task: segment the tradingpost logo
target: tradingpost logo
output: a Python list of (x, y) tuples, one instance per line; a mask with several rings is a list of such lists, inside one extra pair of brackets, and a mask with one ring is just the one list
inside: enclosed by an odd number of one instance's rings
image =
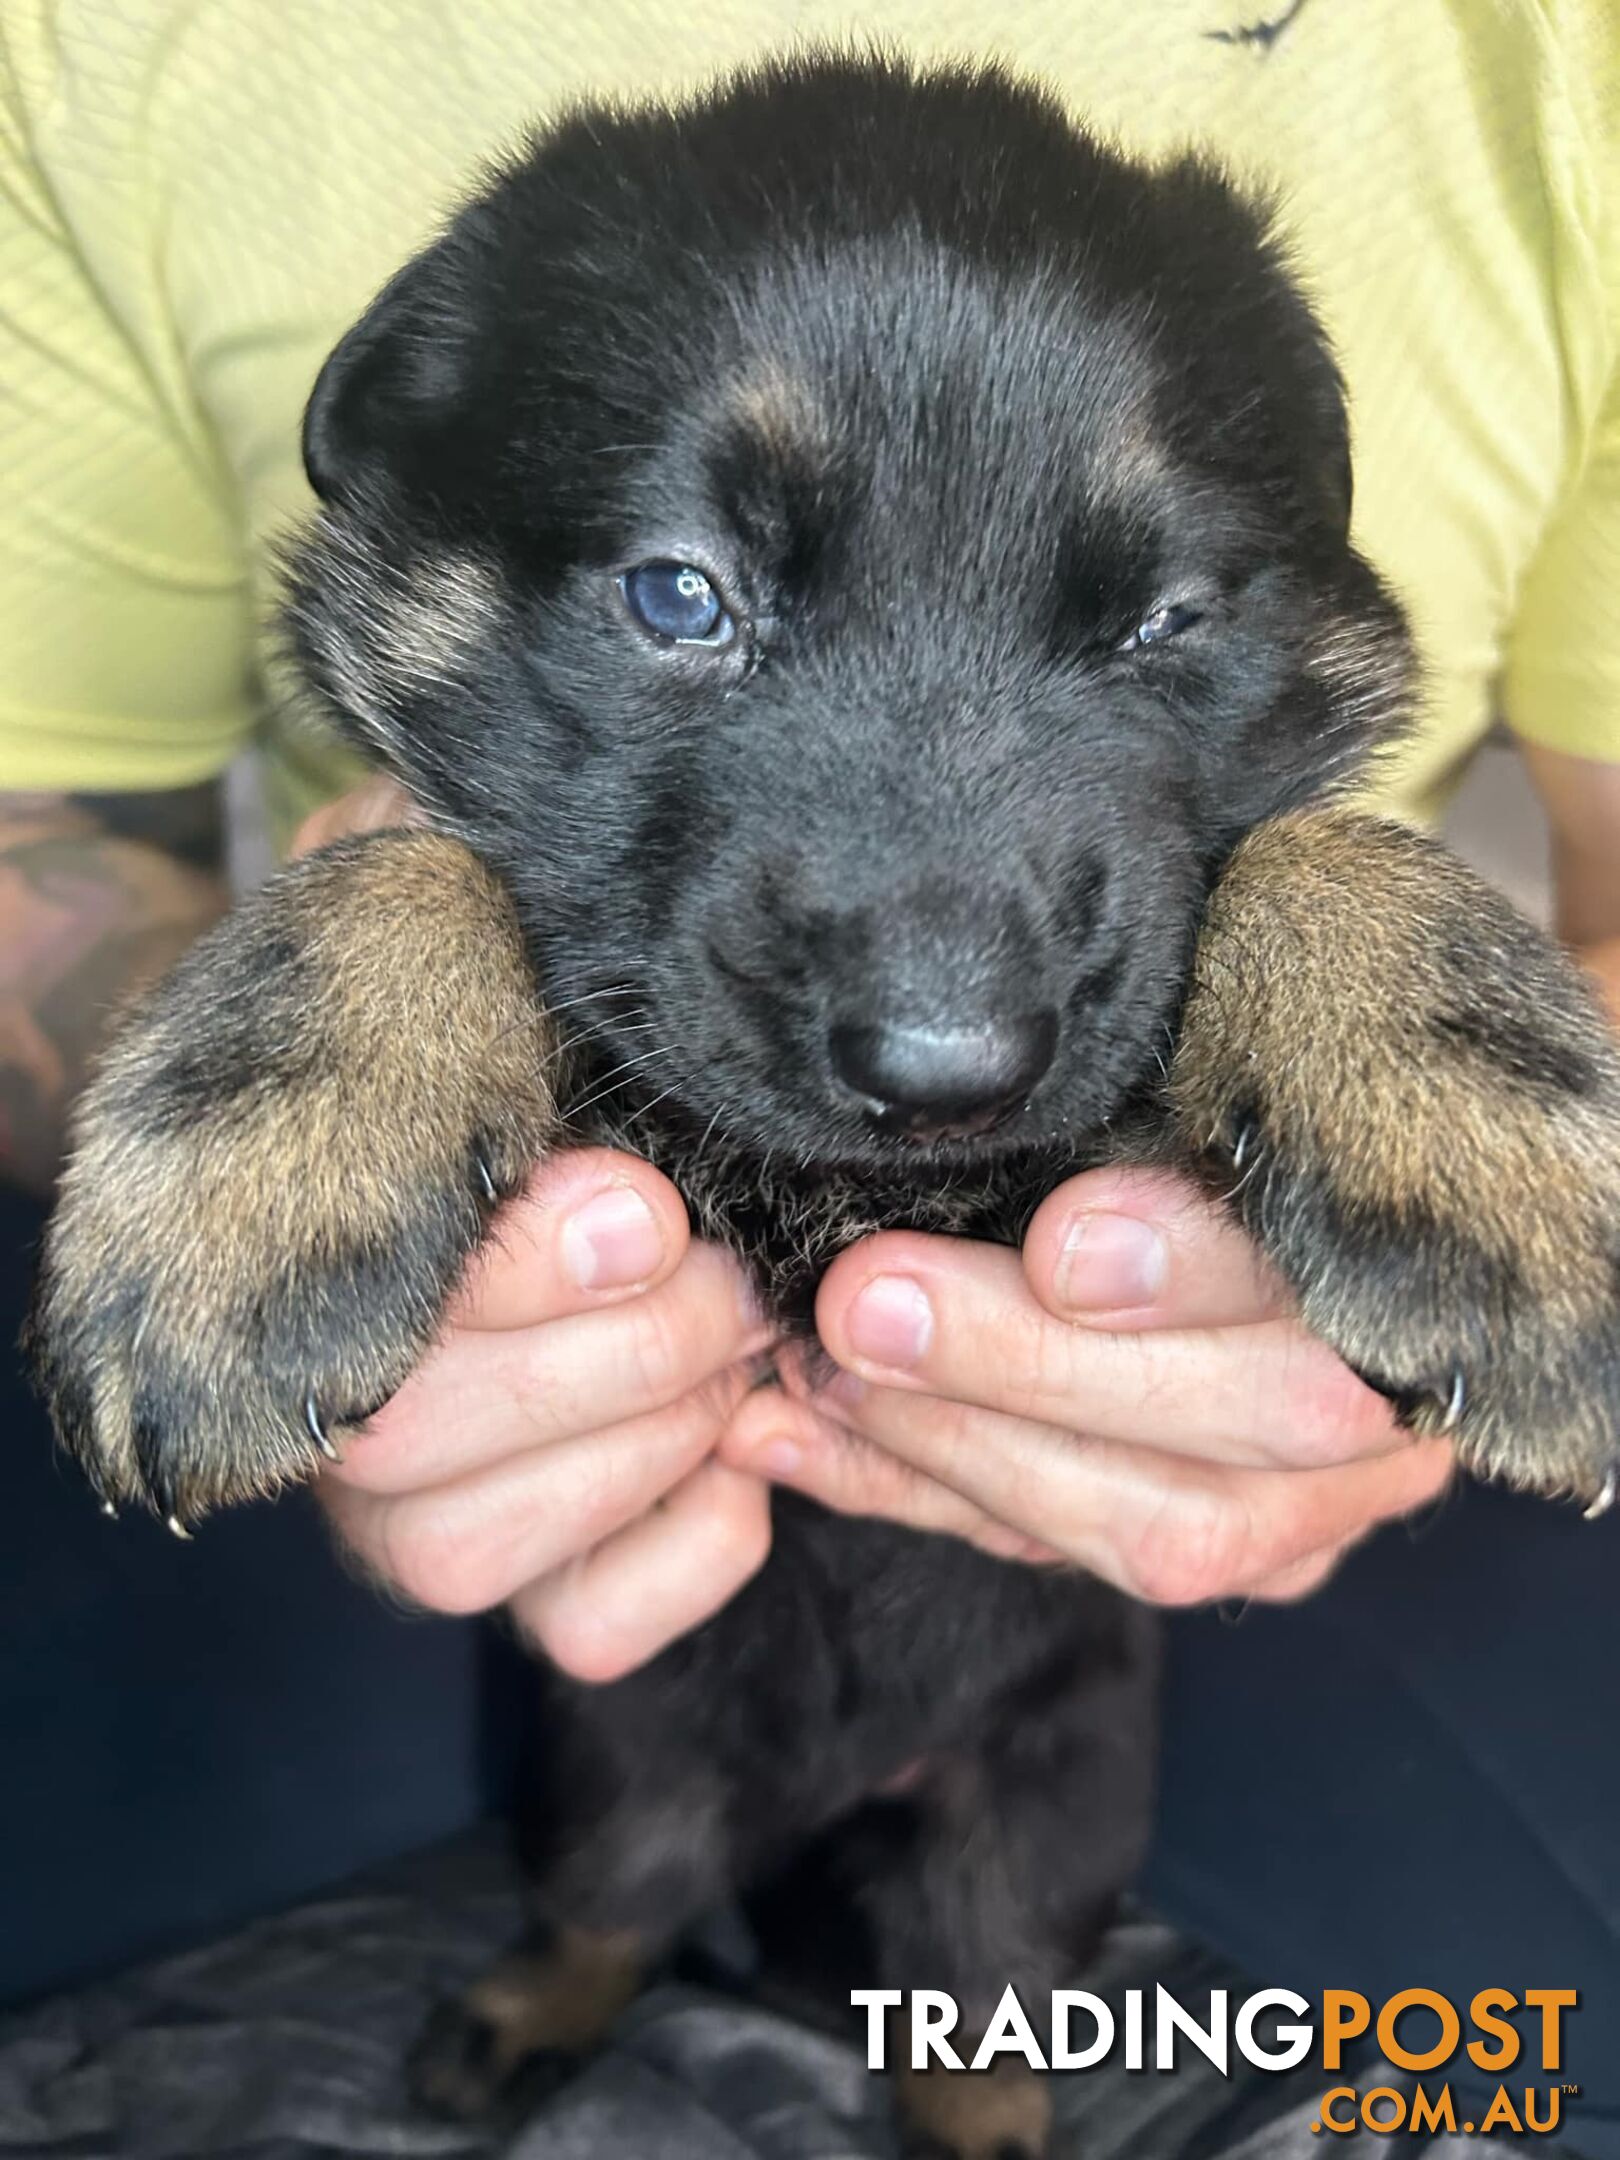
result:
[[(868, 2068), (888, 2068), (890, 2040), (916, 2070), (935, 2065), (948, 2072), (981, 2073), (1003, 2056), (1020, 2056), (1035, 2070), (1087, 2071), (1112, 2062), (1130, 2070), (1174, 2074), (1195, 2052), (1227, 2078), (1240, 2066), (1280, 2074), (1316, 2060), (1326, 2079), (1343, 2071), (1345, 2048), (1370, 2036), (1388, 2067), (1418, 2077), (1414, 2089), (1336, 2083), (1325, 2088), (1312, 2129), (1320, 2135), (1474, 2134), (1549, 2135), (1557, 2130), (1580, 2087), (1563, 2081), (1565, 2014), (1578, 2006), (1577, 1990), (1484, 1988), (1463, 2003), (1417, 1986), (1377, 2002), (1354, 1990), (1326, 1989), (1316, 2001), (1287, 1989), (1266, 1989), (1235, 2001), (1228, 1990), (1211, 1990), (1204, 2013), (1196, 2014), (1164, 1988), (1127, 1990), (1119, 2009), (1087, 1990), (1059, 1990), (1052, 1995), (1040, 2031), (1010, 1984), (977, 2046), (966, 2056), (951, 2043), (960, 2021), (956, 2000), (939, 1990), (857, 1989), (849, 1999), (866, 2017)], [(1484, 2099), (1457, 2093), (1448, 2074), (1466, 2065), (1497, 2083)], [(1517, 2014), (1528, 2018), (1527, 2034), (1508, 2021)]]

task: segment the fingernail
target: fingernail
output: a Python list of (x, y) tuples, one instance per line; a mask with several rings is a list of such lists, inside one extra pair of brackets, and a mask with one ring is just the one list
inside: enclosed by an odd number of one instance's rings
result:
[(757, 1460), (762, 1470), (770, 1476), (791, 1479), (801, 1470), (803, 1462), (803, 1451), (797, 1443), (787, 1438), (778, 1436), (769, 1441), (760, 1449)]
[(850, 1308), (848, 1323), (850, 1338), (857, 1351), (872, 1362), (893, 1369), (905, 1369), (916, 1363), (927, 1350), (933, 1331), (933, 1313), (920, 1283), (908, 1278), (880, 1276), (867, 1283)]
[(627, 1287), (654, 1274), (664, 1255), (664, 1243), (658, 1220), (640, 1195), (628, 1187), (613, 1187), (598, 1193), (582, 1205), (565, 1224), (562, 1235), (563, 1254), (571, 1276), (582, 1289)]
[(1168, 1272), (1169, 1255), (1166, 1240), (1156, 1228), (1135, 1218), (1102, 1212), (1076, 1214), (1068, 1226), (1057, 1262), (1054, 1289), (1059, 1303), (1075, 1311), (1123, 1310), (1151, 1302), (1163, 1288)]

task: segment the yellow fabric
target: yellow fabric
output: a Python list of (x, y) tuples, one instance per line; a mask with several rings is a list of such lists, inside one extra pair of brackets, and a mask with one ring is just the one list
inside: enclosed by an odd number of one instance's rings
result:
[(322, 354), (386, 275), (432, 228), (488, 152), (580, 92), (670, 89), (798, 35), (872, 31), (927, 52), (999, 51), (1053, 79), (1077, 111), (1148, 150), (1205, 141), (1236, 170), (1280, 189), (1302, 266), (1334, 334), (1353, 393), (1360, 538), (1412, 607), (1429, 667), (1429, 720), (1388, 783), (1395, 806), (1421, 811), (1486, 729), (1498, 698), (1513, 728), (1551, 747), (1620, 762), (1620, 9), (1613, 0), (1308, 0), (1270, 45), (1209, 35), (1289, 13), (1285, 0), (1014, 0), (991, 11), (957, 0), (828, 5), (821, 0), (574, 0), (3, 0), (0, 45), (0, 788), (170, 787), (218, 771), (253, 733), (265, 741), (281, 824), (340, 781), (341, 764), (276, 706), (263, 633), (270, 538), (307, 505), (296, 452), (299, 410)]

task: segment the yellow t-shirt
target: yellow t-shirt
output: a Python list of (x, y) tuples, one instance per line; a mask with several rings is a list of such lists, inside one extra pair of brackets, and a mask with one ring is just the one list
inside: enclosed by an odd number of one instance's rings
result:
[[(997, 51), (1053, 80), (1077, 112), (1148, 151), (1203, 141), (1234, 169), (1280, 188), (1300, 262), (1338, 346), (1352, 392), (1359, 538), (1411, 607), (1428, 667), (1429, 719), (1390, 784), (1395, 807), (1428, 808), (1499, 710), (1527, 739), (1620, 762), (1620, 9), (1615, 0), (1073, 0), (1010, 0), (992, 12), (954, 0), (828, 5), (821, 0), (585, 0), (3, 0), (0, 55), (0, 788), (109, 790), (172, 787), (218, 772), (251, 736), (263, 740), (280, 824), (341, 781), (343, 764), (275, 702), (265, 664), (269, 540), (308, 504), (296, 452), (300, 407), (323, 354), (388, 273), (432, 230), (487, 153), (579, 93), (669, 91), (797, 36), (874, 31), (924, 53)], [(1272, 18), (1270, 39), (1220, 36)]]

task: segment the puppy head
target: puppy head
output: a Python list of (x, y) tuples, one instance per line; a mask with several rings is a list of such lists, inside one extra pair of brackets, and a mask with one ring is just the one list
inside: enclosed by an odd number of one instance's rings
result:
[(1084, 1141), (1152, 1069), (1176, 1014), (1203, 900), (1229, 849), (1254, 822), (1346, 780), (1403, 709), (1409, 663), (1398, 611), (1350, 545), (1347, 425), (1332, 359), (1255, 211), (1196, 161), (1150, 173), (1075, 131), (1048, 98), (994, 71), (916, 75), (891, 61), (830, 56), (756, 72), (677, 112), (584, 112), (536, 144), (393, 282), (323, 371), (306, 419), (306, 460), (325, 509), (294, 570), (289, 621), (307, 670), (343, 720), (504, 877), (520, 905), (543, 990), (612, 1087), (746, 1145), (861, 1165)]

